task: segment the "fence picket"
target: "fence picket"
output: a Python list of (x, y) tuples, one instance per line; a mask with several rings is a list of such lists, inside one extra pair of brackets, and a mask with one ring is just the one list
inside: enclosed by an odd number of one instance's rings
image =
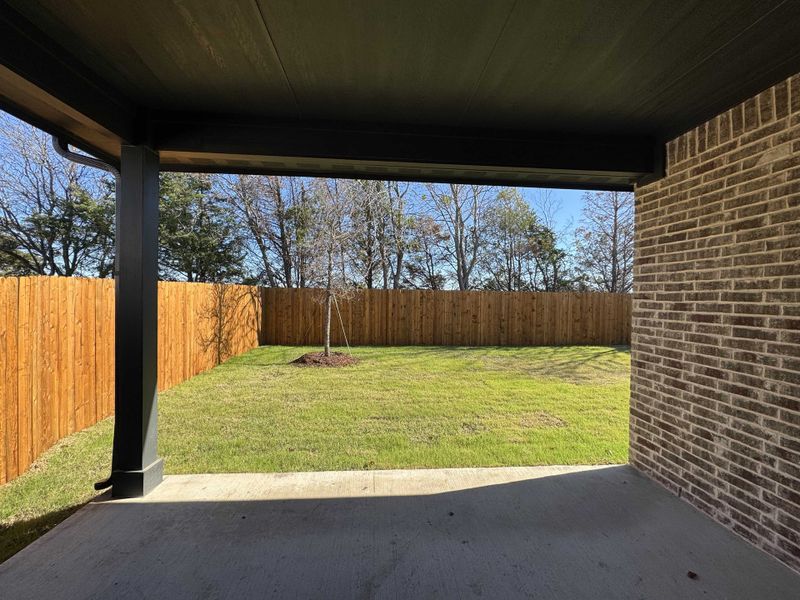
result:
[[(440, 345), (449, 346), (492, 345), (526, 346), (537, 345), (622, 345), (630, 343), (630, 314), (631, 296), (619, 294), (533, 293), (524, 292), (383, 290), (359, 290), (340, 302), (342, 319), (351, 345)], [(321, 290), (270, 288), (264, 291), (265, 314), (263, 321), (262, 344), (319, 345), (323, 343)], [(343, 343), (338, 317), (334, 309), (331, 333), (333, 343)]]
[[(82, 429), (113, 413), (114, 385), (114, 282), (110, 280), (52, 277), (0, 277), (0, 455), (0, 483), (11, 480), (26, 470), (35, 459), (61, 437)], [(265, 296), (257, 287), (226, 285), (222, 311), (212, 311), (218, 285), (163, 282), (159, 284), (159, 392), (216, 365), (218, 352), (211, 351), (213, 332), (230, 340), (223, 357), (239, 354), (257, 346), (263, 338), (264, 322), (275, 323), (262, 316)]]

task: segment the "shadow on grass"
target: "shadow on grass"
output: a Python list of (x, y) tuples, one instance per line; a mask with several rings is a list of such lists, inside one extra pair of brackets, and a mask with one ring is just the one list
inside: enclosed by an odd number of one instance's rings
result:
[(629, 371), (616, 358), (621, 356), (630, 357), (630, 346), (587, 347), (561, 346), (537, 347), (534, 360), (529, 361), (521, 356), (515, 361), (509, 360), (515, 349), (506, 347), (494, 348), (480, 357), (480, 367), (488, 370), (506, 372), (516, 372), (532, 377), (547, 379), (558, 379), (570, 383), (581, 384), (606, 383), (627, 378)]
[[(532, 351), (530, 358), (543, 365), (541, 370), (553, 376), (552, 370), (554, 366), (558, 373), (568, 374), (572, 370), (584, 366), (589, 366), (616, 355), (630, 355), (630, 346), (604, 346), (598, 347), (576, 346), (403, 346), (402, 358), (409, 359), (439, 358), (444, 359), (453, 358), (466, 360), (481, 359), (494, 355), (497, 359), (517, 355), (521, 362), (529, 358), (522, 353)], [(231, 359), (231, 364), (253, 366), (273, 366), (286, 364), (303, 353), (315, 350), (318, 346), (276, 346), (264, 345), (255, 350)], [(358, 346), (353, 348), (354, 354), (365, 355), (377, 353), (385, 349), (397, 349), (397, 346)], [(266, 353), (271, 349), (281, 349), (279, 354)], [(347, 351), (344, 347), (331, 348), (337, 351)], [(600, 351), (588, 351), (589, 348), (604, 348)], [(296, 353), (285, 351), (290, 348), (296, 349)], [(617, 367), (612, 362), (605, 366)], [(395, 359), (394, 355), (382, 358)]]
[(0, 525), (0, 564), (45, 534), (85, 505), (86, 503), (77, 504), (33, 518), (6, 525)]

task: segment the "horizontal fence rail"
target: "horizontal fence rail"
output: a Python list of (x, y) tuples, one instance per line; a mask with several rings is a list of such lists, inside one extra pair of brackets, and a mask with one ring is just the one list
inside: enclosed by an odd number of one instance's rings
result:
[[(10, 480), (25, 471), (36, 458), (60, 438), (89, 426), (112, 414), (114, 405), (114, 280), (53, 277), (0, 278), (0, 456), (0, 483)], [(159, 282), (158, 356), (158, 389), (164, 390), (216, 365), (230, 356), (242, 353), (259, 345), (262, 320), (261, 292), (257, 287), (190, 283)]]
[[(343, 329), (351, 345), (527, 346), (548, 345), (625, 345), (630, 344), (631, 296), (626, 294), (402, 290), (360, 290), (338, 299), (338, 309), (332, 308), (331, 343), (344, 345)], [(263, 339), (265, 344), (316, 345), (323, 342), (323, 308), (324, 290), (267, 288), (263, 292), (265, 310)]]

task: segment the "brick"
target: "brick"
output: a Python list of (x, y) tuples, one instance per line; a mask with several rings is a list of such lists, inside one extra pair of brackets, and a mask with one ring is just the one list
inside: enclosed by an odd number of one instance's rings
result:
[(790, 113), (789, 98), (789, 81), (784, 81), (774, 86), (776, 119), (784, 119)]
[(790, 113), (796, 113), (800, 112), (800, 75), (796, 75), (789, 79), (790, 89)]
[(631, 392), (630, 455), (632, 464), (669, 489), (791, 567), (800, 570), (800, 75), (788, 79), (667, 143), (666, 178), (636, 189), (636, 235)]
[(750, 98), (744, 102), (744, 132), (746, 132), (755, 129), (760, 125), (757, 100), (756, 98)]
[(771, 88), (761, 93), (758, 97), (759, 111), (760, 119), (762, 124), (768, 123), (773, 120), (775, 116), (774, 105), (774, 90)]

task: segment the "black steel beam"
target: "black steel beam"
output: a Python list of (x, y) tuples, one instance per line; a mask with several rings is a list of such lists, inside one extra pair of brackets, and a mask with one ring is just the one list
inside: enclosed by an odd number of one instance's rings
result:
[(163, 462), (157, 455), (157, 325), (159, 157), (157, 153), (144, 146), (123, 146), (121, 152), (121, 183), (117, 199), (116, 237), (115, 378), (115, 423), (111, 481), (113, 497), (138, 497), (146, 494), (162, 481)]
[(202, 115), (156, 114), (149, 117), (150, 143), (161, 152), (163, 168), (174, 170), (221, 170), (360, 177), (403, 177), (403, 169), (411, 171), (405, 179), (436, 179), (435, 175), (425, 174), (426, 168), (439, 171), (449, 180), (464, 179), (523, 185), (558, 183), (560, 179), (566, 185), (596, 187), (629, 187), (640, 178), (656, 174), (658, 147), (651, 138), (624, 136), (582, 136), (432, 128), (417, 129), (343, 123), (269, 122), (243, 118), (224, 119)]
[(264, 161), (249, 161), (246, 165), (243, 161), (233, 158), (219, 159), (212, 163), (199, 159), (192, 162), (170, 162), (167, 155), (167, 162), (162, 164), (162, 171), (193, 173), (214, 173), (309, 177), (324, 177), (383, 181), (387, 180), (410, 182), (475, 184), (520, 187), (608, 191), (633, 191), (636, 186), (662, 177), (654, 175), (637, 178), (630, 176), (592, 175), (582, 172), (541, 171), (533, 170), (524, 172), (511, 170), (502, 172), (483, 169), (472, 172), (461, 167), (445, 168), (427, 166), (413, 167), (363, 162), (345, 163), (338, 161), (310, 166), (301, 161), (293, 165), (276, 167), (270, 157), (262, 157)]

